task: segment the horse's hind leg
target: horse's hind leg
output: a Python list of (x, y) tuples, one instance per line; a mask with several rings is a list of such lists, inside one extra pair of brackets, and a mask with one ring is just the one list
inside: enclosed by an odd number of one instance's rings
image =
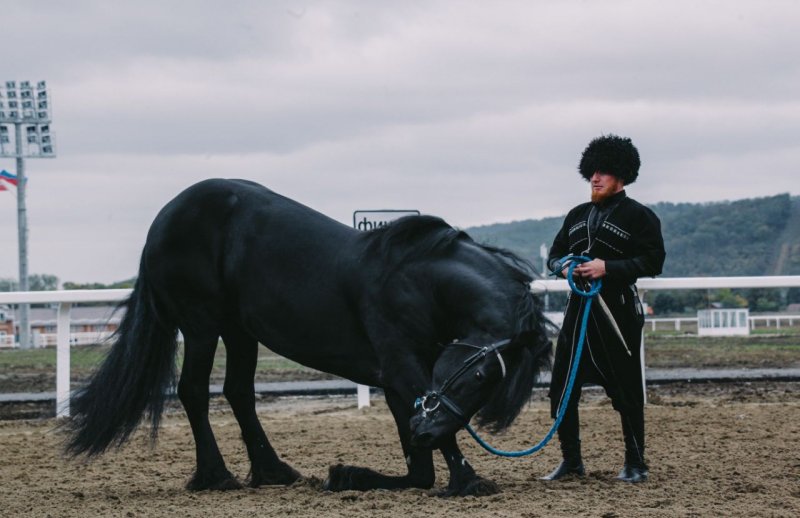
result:
[(195, 474), (187, 484), (187, 489), (194, 490), (214, 489), (219, 490), (238, 489), (242, 486), (227, 469), (216, 442), (208, 417), (209, 393), (209, 378), (219, 337), (211, 333), (203, 338), (184, 333), (185, 344), (183, 365), (178, 388), (178, 394), (186, 412), (195, 440), (197, 465)]
[(258, 353), (258, 342), (237, 329), (225, 330), (222, 336), (227, 354), (224, 394), (230, 404), (241, 429), (243, 440), (246, 446), (251, 465), (251, 469), (248, 483), (252, 488), (264, 485), (289, 485), (302, 476), (288, 464), (281, 461), (268, 440), (255, 411), (254, 377)]

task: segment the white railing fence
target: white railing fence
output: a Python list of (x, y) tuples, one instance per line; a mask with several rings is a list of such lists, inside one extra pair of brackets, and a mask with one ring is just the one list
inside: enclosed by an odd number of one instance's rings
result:
[[(113, 332), (108, 331), (88, 332), (76, 332), (70, 331), (69, 337), (70, 345), (91, 345), (104, 342), (112, 336)], [(58, 333), (38, 333), (33, 335), (33, 344), (35, 348), (39, 348), (57, 346)]]
[[(756, 329), (756, 327), (761, 327), (781, 329), (784, 326), (793, 327), (796, 323), (800, 325), (800, 314), (773, 314), (771, 315), (751, 315), (747, 318), (750, 329)], [(673, 329), (680, 332), (685, 324), (690, 324), (696, 329), (698, 320), (697, 317), (651, 318), (647, 317), (646, 324), (653, 333), (658, 329), (663, 330), (667, 328)]]
[[(645, 278), (637, 280), (637, 286), (640, 293), (651, 290), (750, 288), (777, 288), (800, 287), (800, 276), (742, 276), (740, 277), (700, 277), (678, 278)], [(800, 315), (750, 315), (749, 324), (751, 328), (755, 328), (758, 322), (762, 322), (768, 327), (774, 320), (776, 328), (780, 329), (781, 321), (788, 321), (791, 327), (795, 320), (800, 320)], [(569, 287), (565, 279), (557, 280), (535, 280), (532, 284), (532, 291), (541, 293), (548, 292), (569, 291)], [(654, 332), (659, 323), (671, 323), (675, 331), (680, 331), (682, 323), (697, 325), (697, 317), (678, 317), (676, 318), (647, 318), (646, 323)]]
[[(728, 277), (700, 277), (646, 278), (639, 279), (636, 284), (640, 292), (650, 290), (710, 289), (739, 288), (775, 288), (800, 287), (800, 276), (732, 276)], [(570, 289), (565, 279), (549, 279), (547, 280), (534, 280), (531, 285), (533, 291), (537, 293), (549, 291), (554, 292), (562, 291), (566, 292)]]
[(0, 293), (0, 304), (32, 304), (43, 303), (47, 304), (58, 303), (57, 317), (56, 351), (56, 417), (69, 417), (70, 385), (70, 355), (71, 351), (70, 336), (70, 312), (73, 303), (106, 302), (118, 302), (124, 300), (132, 291), (128, 289), (115, 289), (113, 290), (75, 290), (31, 292), (14, 292)]
[(682, 324), (693, 324), (695, 329), (698, 321), (697, 317), (677, 317), (673, 318), (647, 318), (645, 326), (650, 326), (650, 330), (654, 332), (656, 331), (657, 327), (663, 330), (665, 326), (661, 324), (667, 324), (667, 327), (671, 327), (676, 331), (682, 331)]
[[(70, 313), (72, 304), (96, 302), (119, 302), (128, 297), (131, 292), (128, 288), (113, 290), (82, 290), (27, 292), (10, 292), (0, 293), (0, 304), (58, 304), (56, 343), (57, 352), (56, 379), (56, 416), (61, 417), (69, 416), (70, 380)], [(752, 277), (717, 277), (640, 279), (637, 283), (639, 290), (749, 288), (767, 288), (800, 287), (800, 276), (754, 276)], [(570, 291), (566, 281), (562, 279), (554, 280), (536, 280), (531, 285), (532, 292), (548, 292)]]
[(793, 315), (762, 315), (750, 316), (749, 319), (751, 330), (756, 327), (758, 322), (763, 323), (764, 327), (771, 327), (774, 325), (776, 329), (780, 329), (782, 325), (782, 322), (788, 322), (788, 327), (793, 327), (796, 322), (800, 323), (800, 315), (795, 314)]

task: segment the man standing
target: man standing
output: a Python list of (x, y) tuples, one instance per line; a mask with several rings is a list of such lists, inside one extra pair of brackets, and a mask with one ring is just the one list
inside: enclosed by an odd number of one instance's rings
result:
[[(593, 259), (576, 267), (573, 274), (578, 284), (586, 288), (591, 280), (602, 279), (603, 286), (598, 299), (592, 303), (583, 351), (574, 387), (558, 432), (563, 458), (561, 464), (543, 480), (557, 480), (571, 474), (584, 475), (579, 432), (578, 402), (584, 382), (602, 385), (621, 417), (625, 449), (624, 467), (617, 478), (627, 482), (644, 482), (649, 474), (645, 460), (644, 405), (645, 393), (641, 346), (641, 335), (644, 317), (635, 282), (640, 277), (661, 274), (665, 254), (659, 219), (651, 210), (627, 196), (624, 187), (636, 181), (640, 164), (638, 151), (629, 138), (608, 135), (599, 137), (589, 143), (580, 160), (579, 172), (591, 184), (591, 201), (577, 206), (568, 213), (550, 251), (548, 264), (551, 271), (562, 277), (566, 276), (569, 263), (561, 259), (568, 255), (583, 255)], [(580, 332), (580, 324), (586, 298), (570, 294), (556, 350), (552, 379), (549, 393), (553, 419), (562, 402)]]

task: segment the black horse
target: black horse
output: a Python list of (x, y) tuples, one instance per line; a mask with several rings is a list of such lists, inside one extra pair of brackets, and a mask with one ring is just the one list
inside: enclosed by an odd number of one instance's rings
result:
[(436, 217), (412, 216), (371, 232), (361, 233), (250, 181), (213, 179), (189, 187), (161, 210), (151, 227), (142, 253), (139, 274), (113, 347), (91, 380), (73, 399), (66, 446), (68, 454), (94, 456), (125, 442), (147, 412), (154, 440), (166, 397), (174, 385), (177, 330), (184, 334), (185, 352), (177, 392), (187, 414), (196, 443), (197, 467), (187, 486), (190, 490), (239, 488), (240, 484), (226, 468), (208, 420), (209, 376), (220, 336), (227, 352), (224, 393), (237, 419), (251, 464), (249, 486), (291, 484), (301, 475), (277, 456), (257, 418), (253, 384), (258, 344), (304, 365), (382, 389), (395, 420), (409, 471), (405, 476), (387, 476), (365, 468), (339, 465), (331, 467), (324, 487), (331, 490), (387, 488), (432, 488), (435, 477), (431, 448), (441, 449), (451, 473), (446, 495), (480, 494), (493, 491), (493, 484), (477, 475), (460, 453), (454, 434), (477, 411), (479, 423), (495, 431), (508, 427), (529, 397), (538, 372), (548, 363), (550, 346), (538, 302), (530, 292), (524, 262), (507, 252), (477, 244)]

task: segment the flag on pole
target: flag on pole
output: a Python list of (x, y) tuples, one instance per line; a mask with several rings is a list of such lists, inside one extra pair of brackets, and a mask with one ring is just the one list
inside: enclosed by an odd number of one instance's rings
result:
[(17, 176), (5, 170), (0, 170), (0, 191), (4, 191), (9, 190), (9, 186), (18, 186), (18, 181)]
[(18, 183), (17, 176), (3, 169), (4, 170), (0, 170), (0, 179), (1, 179), (15, 186), (17, 186)]

